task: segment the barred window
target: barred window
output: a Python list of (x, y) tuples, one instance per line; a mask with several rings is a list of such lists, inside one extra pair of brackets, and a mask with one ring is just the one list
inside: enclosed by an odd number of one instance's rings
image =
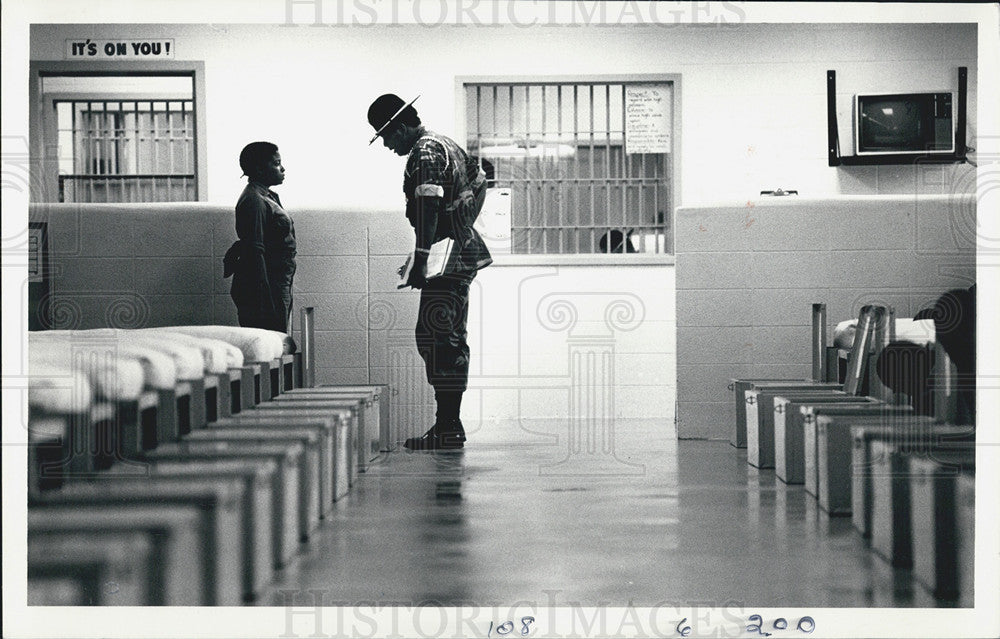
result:
[[(510, 189), (512, 252), (524, 254), (622, 253), (627, 252), (672, 253), (673, 152), (641, 153), (626, 148), (627, 87), (651, 83), (601, 82), (543, 83), (465, 82), (467, 149), (480, 158), (493, 187)], [(666, 86), (672, 101), (672, 83), (657, 82), (657, 86)]]
[(60, 146), (59, 199), (64, 202), (146, 202), (189, 201), (195, 199), (193, 118), (193, 102), (189, 100), (139, 101), (56, 100)]
[(45, 161), (47, 201), (74, 202), (154, 202), (195, 201), (203, 194), (204, 175), (199, 175), (198, 140), (198, 102), (194, 96), (194, 76), (190, 74), (96, 75), (54, 73), (42, 74), (40, 86), (44, 108), (42, 133), (44, 149), (57, 149), (54, 159)]

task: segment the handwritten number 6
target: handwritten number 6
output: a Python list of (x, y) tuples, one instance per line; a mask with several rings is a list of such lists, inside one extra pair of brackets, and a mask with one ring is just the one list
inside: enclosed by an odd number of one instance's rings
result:
[(682, 637), (688, 637), (693, 629), (689, 626), (680, 627), (686, 622), (686, 618), (684, 618), (677, 624), (676, 628)]

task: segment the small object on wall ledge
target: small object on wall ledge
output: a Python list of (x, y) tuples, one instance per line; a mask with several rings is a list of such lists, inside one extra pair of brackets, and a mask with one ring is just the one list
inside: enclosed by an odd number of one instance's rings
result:
[(780, 187), (772, 191), (761, 191), (759, 195), (777, 196), (798, 195), (798, 190), (784, 190)]

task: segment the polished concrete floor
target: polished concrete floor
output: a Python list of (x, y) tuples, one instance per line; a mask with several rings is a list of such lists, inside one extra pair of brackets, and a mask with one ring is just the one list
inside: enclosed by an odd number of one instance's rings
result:
[[(460, 452), (409, 452), (402, 449), (386, 454), (365, 473), (293, 565), (283, 571), (261, 605), (309, 605), (320, 591), (325, 605), (465, 605), (520, 601), (542, 606), (655, 606), (664, 604), (725, 607), (931, 607), (940, 605), (903, 571), (895, 571), (867, 549), (848, 518), (826, 516), (800, 486), (785, 486), (769, 471), (747, 466), (745, 452), (720, 441), (674, 441), (672, 423), (633, 419), (614, 424), (614, 452), (586, 450), (586, 433), (561, 425), (484, 425)], [(582, 442), (582, 451), (571, 455), (570, 442)]]

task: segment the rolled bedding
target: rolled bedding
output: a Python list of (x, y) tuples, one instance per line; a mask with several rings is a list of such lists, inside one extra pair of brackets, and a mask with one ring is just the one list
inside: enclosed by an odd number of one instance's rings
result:
[(112, 400), (133, 400), (139, 397), (145, 387), (145, 377), (142, 364), (136, 358), (120, 355), (105, 346), (91, 347), (67, 340), (33, 337), (29, 331), (28, 345), (29, 361), (29, 375), (35, 366), (48, 365), (80, 372), (86, 376), (97, 396)]
[(289, 335), (281, 332), (264, 329), (228, 326), (212, 325), (208, 326), (176, 326), (164, 327), (164, 330), (179, 332), (200, 337), (222, 340), (240, 349), (245, 361), (269, 361), (294, 352), (294, 343)]
[(202, 355), (204, 372), (211, 374), (220, 374), (225, 372), (229, 369), (243, 366), (244, 356), (241, 350), (228, 342), (219, 339), (199, 336), (168, 328), (147, 328), (131, 331), (137, 334), (154, 336), (155, 338), (194, 348), (200, 349)]
[(74, 338), (62, 335), (46, 335), (46, 332), (38, 332), (35, 339), (59, 342), (76, 352), (83, 352), (96, 355), (108, 354), (137, 360), (142, 365), (146, 386), (157, 389), (170, 389), (175, 387), (177, 382), (177, 367), (174, 360), (170, 355), (147, 346), (124, 339), (106, 338), (95, 335), (79, 335)]
[(850, 350), (853, 345), (858, 321), (857, 319), (841, 321), (835, 326), (833, 334), (833, 345), (842, 350)]
[[(934, 323), (933, 319), (923, 319), (917, 320), (905, 318), (895, 319), (895, 341), (907, 341), (922, 346), (933, 344), (936, 336)], [(850, 350), (853, 346), (858, 320), (854, 319), (840, 322), (835, 327), (833, 337), (833, 345), (843, 350)]]
[(92, 386), (83, 372), (74, 370), (70, 366), (62, 365), (45, 358), (32, 358), (29, 344), (29, 360), (28, 399), (29, 407), (42, 412), (63, 414), (72, 413), (81, 413), (89, 409), (93, 400)]
[[(67, 424), (68, 420), (65, 414), (72, 411), (56, 411), (52, 410), (43, 415), (33, 415), (30, 420), (28, 431), (28, 444), (35, 444), (56, 443), (64, 440), (67, 434)], [(52, 413), (64, 413), (58, 415)], [(40, 408), (36, 404), (35, 408)]]
[[(200, 348), (178, 343), (174, 340), (165, 339), (133, 330), (103, 328), (76, 331), (60, 330), (41, 331), (32, 333), (40, 338), (70, 337), (113, 340), (120, 345), (148, 349), (165, 355), (173, 362), (175, 380), (190, 380), (201, 379), (204, 375), (205, 366), (204, 357)], [(166, 384), (166, 372), (157, 371), (148, 383), (160, 389), (168, 387), (156, 385), (158, 381)]]
[(930, 345), (936, 342), (936, 331), (933, 319), (925, 319), (917, 320), (904, 318), (895, 320), (896, 332), (895, 339), (898, 341), (907, 341), (922, 346)]

